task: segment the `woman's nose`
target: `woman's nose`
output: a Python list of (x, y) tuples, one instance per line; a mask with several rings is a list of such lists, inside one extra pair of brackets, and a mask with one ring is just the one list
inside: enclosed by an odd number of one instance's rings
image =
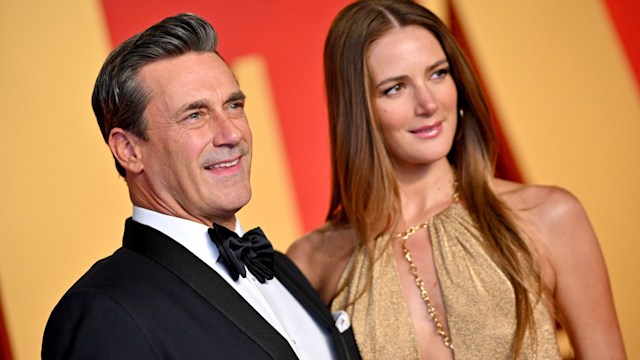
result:
[(419, 115), (431, 116), (437, 111), (438, 105), (435, 97), (431, 90), (425, 86), (416, 88), (415, 94), (416, 106), (416, 114)]

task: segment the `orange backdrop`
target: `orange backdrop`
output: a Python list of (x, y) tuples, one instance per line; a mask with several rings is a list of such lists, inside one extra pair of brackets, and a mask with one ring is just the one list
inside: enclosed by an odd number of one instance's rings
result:
[[(327, 206), (329, 187), (328, 146), (321, 66), (323, 40), (334, 14), (349, 1), (329, 0), (139, 1), (111, 0), (71, 0), (64, 2), (7, 0), (0, 4), (0, 49), (0, 118), (4, 127), (0, 135), (0, 152), (4, 169), (0, 189), (0, 303), (8, 338), (0, 330), (0, 355), (8, 343), (15, 360), (39, 358), (40, 339), (48, 314), (65, 290), (96, 260), (112, 253), (119, 244), (124, 220), (131, 212), (124, 182), (118, 178), (91, 111), (89, 100), (94, 79), (104, 58), (115, 44), (166, 16), (185, 11), (197, 13), (210, 20), (221, 36), (220, 51), (231, 65), (248, 97), (247, 110), (254, 134), (253, 200), (239, 215), (245, 227), (261, 225), (279, 250), (285, 250), (292, 240), (321, 223)], [(567, 187), (583, 201), (599, 236), (610, 272), (615, 297), (630, 358), (640, 358), (640, 345), (633, 342), (640, 334), (640, 311), (634, 303), (640, 291), (635, 275), (640, 269), (635, 255), (639, 250), (640, 223), (635, 218), (640, 212), (640, 149), (639, 32), (640, 8), (633, 0), (584, 0), (520, 2), (457, 0), (423, 2), (447, 19), (450, 4), (485, 85), (521, 176), (527, 181)]]

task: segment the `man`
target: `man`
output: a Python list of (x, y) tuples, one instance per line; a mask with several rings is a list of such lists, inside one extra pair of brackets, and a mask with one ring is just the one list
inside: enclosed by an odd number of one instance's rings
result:
[(235, 213), (250, 200), (251, 133), (244, 111), (245, 98), (229, 68), (216, 51), (217, 35), (208, 23), (195, 15), (181, 14), (164, 20), (121, 44), (107, 58), (96, 81), (92, 101), (98, 123), (116, 161), (116, 167), (127, 183), (133, 205), (133, 216), (126, 221), (122, 247), (111, 256), (98, 262), (67, 292), (53, 311), (45, 329), (42, 352), (43, 359), (210, 359), (214, 358), (235, 359), (359, 359), (351, 330), (347, 325), (338, 330), (331, 316), (297, 268), (281, 254), (275, 253), (260, 230), (252, 230), (241, 238), (228, 228), (240, 232)]

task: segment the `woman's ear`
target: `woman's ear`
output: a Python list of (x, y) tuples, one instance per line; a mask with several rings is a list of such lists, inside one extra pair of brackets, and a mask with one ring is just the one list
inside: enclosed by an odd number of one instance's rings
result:
[(108, 144), (113, 155), (119, 163), (127, 172), (136, 173), (140, 173), (144, 168), (141, 153), (138, 144), (138, 142), (143, 140), (120, 128), (115, 128), (110, 131), (108, 140)]

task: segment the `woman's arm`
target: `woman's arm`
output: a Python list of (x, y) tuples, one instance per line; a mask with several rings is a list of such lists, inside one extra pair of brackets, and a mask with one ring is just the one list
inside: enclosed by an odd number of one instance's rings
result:
[(337, 290), (339, 281), (344, 270), (345, 269), (355, 244), (353, 232), (347, 229), (339, 230), (330, 230), (325, 228), (321, 228), (306, 235), (294, 242), (287, 251), (287, 255), (298, 267), (316, 290), (324, 302), (328, 305), (334, 297)]
[(605, 263), (597, 238), (586, 213), (578, 199), (565, 190), (558, 188), (551, 188), (536, 213), (540, 223), (539, 227), (555, 276), (555, 301), (572, 344), (577, 359), (626, 359), (621, 332), (615, 311), (613, 299)]

